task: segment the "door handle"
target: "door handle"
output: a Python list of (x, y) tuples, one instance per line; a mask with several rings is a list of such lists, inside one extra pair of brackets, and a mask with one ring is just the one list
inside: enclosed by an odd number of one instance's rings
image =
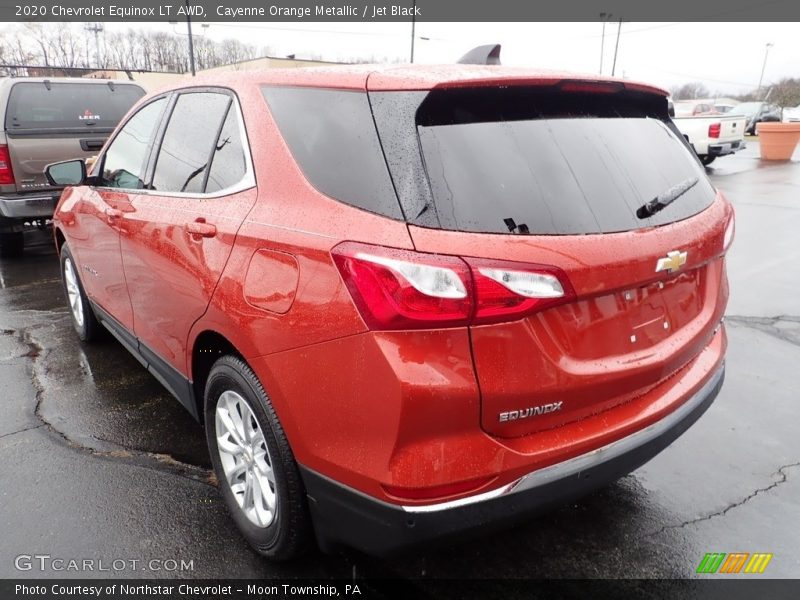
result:
[(217, 230), (216, 226), (199, 219), (198, 220), (185, 224), (186, 231), (193, 236), (210, 238), (216, 236)]
[(117, 208), (105, 208), (104, 212), (107, 217), (111, 220), (120, 218), (123, 216), (123, 212)]

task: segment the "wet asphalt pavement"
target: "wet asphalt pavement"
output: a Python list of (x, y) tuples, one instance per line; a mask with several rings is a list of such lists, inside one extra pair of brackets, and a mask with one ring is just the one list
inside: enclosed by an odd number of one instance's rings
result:
[[(730, 343), (725, 384), (713, 407), (682, 438), (644, 467), (616, 483), (509, 532), (385, 562), (360, 556), (326, 556), (316, 552), (295, 563), (270, 564), (253, 553), (236, 531), (211, 476), (204, 436), (199, 426), (121, 346), (111, 339), (94, 346), (81, 345), (71, 328), (51, 240), (43, 234), (30, 237), (32, 246), (23, 259), (0, 261), (0, 577), (57, 576), (52, 570), (17, 571), (13, 561), (19, 554), (44, 554), (65, 558), (140, 561), (138, 569), (115, 572), (125, 577), (338, 578), (373, 576), (427, 578), (692, 577), (705, 552), (774, 552), (765, 577), (800, 577), (800, 207), (800, 150), (791, 164), (762, 164), (757, 158), (757, 143), (740, 154), (718, 160), (708, 172), (736, 207), (738, 228), (728, 264), (731, 292), (727, 320)], [(149, 559), (192, 561), (193, 570), (177, 571), (140, 569)], [(97, 571), (57, 575), (91, 577), (115, 574)]]

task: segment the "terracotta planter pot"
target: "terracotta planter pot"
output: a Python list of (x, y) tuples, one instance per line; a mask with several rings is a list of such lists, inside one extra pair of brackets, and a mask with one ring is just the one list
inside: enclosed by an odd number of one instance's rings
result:
[(800, 139), (800, 123), (761, 122), (757, 124), (757, 130), (759, 138), (761, 158), (765, 160), (790, 160)]

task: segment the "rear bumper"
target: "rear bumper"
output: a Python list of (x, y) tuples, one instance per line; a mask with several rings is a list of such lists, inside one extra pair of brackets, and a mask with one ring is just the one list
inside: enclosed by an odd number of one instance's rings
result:
[(694, 394), (674, 411), (647, 427), (604, 446), (554, 465), (534, 471), (503, 487), (473, 496), (439, 504), (418, 506), (398, 506), (375, 499), (306, 468), (301, 467), (319, 545), (329, 551), (343, 544), (372, 555), (386, 556), (421, 545), (504, 528), (513, 523), (538, 512), (564, 503), (626, 475), (653, 458), (682, 434), (707, 410), (717, 396), (724, 379), (723, 363)]
[(714, 156), (722, 156), (734, 153), (735, 152), (744, 148), (746, 144), (743, 140), (736, 140), (738, 141), (716, 144), (709, 144), (708, 151), (709, 155)]
[(0, 196), (0, 217), (11, 219), (51, 218), (60, 195), (60, 191), (54, 194), (50, 193), (42, 193)]

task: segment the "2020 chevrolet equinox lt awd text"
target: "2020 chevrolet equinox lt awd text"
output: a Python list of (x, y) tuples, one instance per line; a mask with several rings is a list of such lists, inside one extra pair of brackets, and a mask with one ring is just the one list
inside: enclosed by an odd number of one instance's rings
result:
[(58, 202), (54, 229), (74, 326), (83, 341), (91, 341), (103, 324), (205, 425), (213, 466), (233, 518), (251, 545), (268, 558), (296, 557), (314, 537), (323, 549), (348, 546), (379, 555), (483, 528), (496, 528), (615, 480), (646, 462), (686, 430), (711, 405), (723, 381), (726, 336), (722, 319), (728, 295), (724, 256), (733, 236), (733, 208), (712, 185), (667, 115), (666, 92), (647, 85), (493, 66), (418, 67), (414, 66), (275, 71), (194, 81), (142, 99), (121, 122), (88, 174), (81, 160), (50, 165), (50, 182), (69, 185)]

